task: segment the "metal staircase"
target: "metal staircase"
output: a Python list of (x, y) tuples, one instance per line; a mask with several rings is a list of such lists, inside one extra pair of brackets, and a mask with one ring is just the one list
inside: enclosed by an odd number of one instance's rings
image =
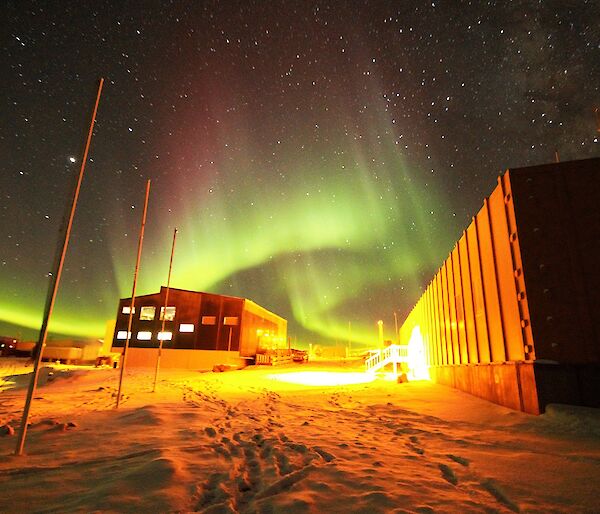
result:
[(372, 355), (365, 361), (365, 367), (367, 372), (371, 373), (375, 373), (388, 364), (393, 364), (394, 374), (397, 374), (397, 363), (408, 363), (408, 345), (391, 345), (381, 350), (371, 351)]

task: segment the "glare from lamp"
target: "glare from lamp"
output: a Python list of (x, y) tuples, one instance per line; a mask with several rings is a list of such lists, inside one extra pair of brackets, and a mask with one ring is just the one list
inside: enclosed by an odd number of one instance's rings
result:
[(428, 365), (426, 360), (425, 347), (419, 325), (413, 329), (408, 345), (408, 357), (409, 377), (413, 380), (430, 380)]
[(307, 371), (303, 372), (293, 372), (268, 375), (270, 379), (288, 383), (309, 386), (336, 386), (365, 383), (372, 382), (376, 378), (374, 374), (354, 372), (338, 372), (316, 371)]

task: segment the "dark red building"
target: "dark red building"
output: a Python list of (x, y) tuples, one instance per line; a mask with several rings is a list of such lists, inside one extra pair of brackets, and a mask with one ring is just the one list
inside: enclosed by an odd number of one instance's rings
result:
[[(209, 368), (214, 359), (254, 358), (257, 353), (268, 349), (286, 347), (288, 321), (249, 300), (242, 298), (170, 288), (168, 304), (165, 311), (166, 288), (162, 287), (158, 293), (136, 297), (129, 345), (128, 364), (151, 365), (155, 352), (142, 351), (138, 349), (157, 349), (162, 338), (164, 350), (163, 361), (176, 367), (197, 367), (202, 360)], [(127, 335), (131, 298), (123, 298), (119, 303), (112, 346), (114, 352), (122, 351)], [(228, 355), (220, 355), (213, 352), (226, 352)], [(161, 331), (164, 316), (165, 329)]]

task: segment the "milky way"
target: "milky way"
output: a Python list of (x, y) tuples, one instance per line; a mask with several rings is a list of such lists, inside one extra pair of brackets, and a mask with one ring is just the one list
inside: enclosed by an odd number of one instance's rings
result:
[(179, 227), (172, 286), (247, 297), (289, 319), (289, 333), (298, 343), (347, 341), (351, 322), (353, 342), (365, 344), (377, 338), (376, 320), (383, 319), (387, 338), (393, 338), (393, 312), (402, 320), (492, 188), (500, 170), (552, 161), (600, 155), (593, 108), (600, 106), (600, 2), (141, 2), (81, 2), (70, 5), (13, 1), (1, 6), (2, 122), (0, 129), (0, 333), (32, 338), (40, 324), (61, 223), (78, 168), (99, 77), (106, 80), (52, 329), (56, 333), (82, 337), (102, 337), (106, 320), (114, 317), (119, 297), (129, 296), (146, 179), (153, 181), (138, 293), (151, 293), (166, 283), (172, 228)]

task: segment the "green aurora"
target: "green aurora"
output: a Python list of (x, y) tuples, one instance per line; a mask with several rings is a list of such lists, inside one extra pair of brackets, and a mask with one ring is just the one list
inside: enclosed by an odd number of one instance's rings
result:
[[(420, 284), (419, 271), (434, 264), (436, 256), (432, 242), (441, 227), (432, 228), (432, 211), (443, 209), (443, 199), (432, 186), (413, 174), (398, 155), (398, 147), (390, 134), (388, 145), (374, 159), (381, 163), (375, 173), (363, 152), (357, 151), (319, 164), (316, 159), (289, 156), (288, 176), (278, 181), (257, 181), (246, 163), (234, 159), (220, 169), (220, 182), (216, 186), (176, 184), (182, 201), (171, 207), (168, 200), (160, 195), (161, 183), (153, 184), (143, 255), (138, 284), (138, 294), (154, 292), (165, 282), (173, 226), (179, 229), (172, 283), (174, 287), (250, 297), (274, 311), (290, 317), (290, 336), (300, 334), (300, 341), (348, 341), (348, 322), (352, 322), (352, 341), (369, 345), (375, 339), (375, 320), (390, 314), (403, 300), (390, 295), (390, 291), (416, 295)], [(108, 232), (114, 239), (103, 249), (109, 259), (101, 259), (94, 270), (84, 265), (89, 259), (75, 234), (50, 330), (55, 333), (78, 337), (103, 337), (106, 320), (114, 318), (118, 298), (130, 296), (140, 211), (139, 207), (129, 211), (131, 234), (118, 226)], [(43, 306), (43, 290), (13, 292), (13, 300), (0, 300), (0, 320), (31, 329), (40, 327)], [(365, 298), (365, 292), (375, 294), (381, 299)], [(371, 308), (357, 307), (361, 302), (374, 304)], [(83, 197), (79, 210), (86, 209)], [(235, 280), (244, 273), (244, 281)]]
[(8, 1), (1, 55), (5, 81), (0, 143), (0, 335), (34, 339), (39, 330), (63, 216), (87, 131), (99, 76), (106, 77), (95, 131), (51, 328), (53, 337), (103, 337), (107, 320), (115, 318), (119, 298), (130, 297), (146, 179), (153, 180), (137, 293), (153, 293), (166, 283), (173, 228), (179, 228), (172, 283), (174, 287), (245, 297), (288, 319), (288, 333), (298, 345), (346, 343), (352, 326), (352, 342), (366, 346), (377, 339), (377, 320), (384, 320), (385, 338), (393, 339), (394, 311), (402, 322), (504, 169), (549, 162), (559, 150), (561, 161), (598, 156), (599, 141), (593, 107), (597, 106), (600, 69), (597, 44), (598, 10), (594, 2), (579, 2), (577, 9), (550, 2), (459, 3), (363, 2), (292, 2), (276, 6), (269, 2), (198, 2), (118, 3), (47, 3), (36, 6)]

